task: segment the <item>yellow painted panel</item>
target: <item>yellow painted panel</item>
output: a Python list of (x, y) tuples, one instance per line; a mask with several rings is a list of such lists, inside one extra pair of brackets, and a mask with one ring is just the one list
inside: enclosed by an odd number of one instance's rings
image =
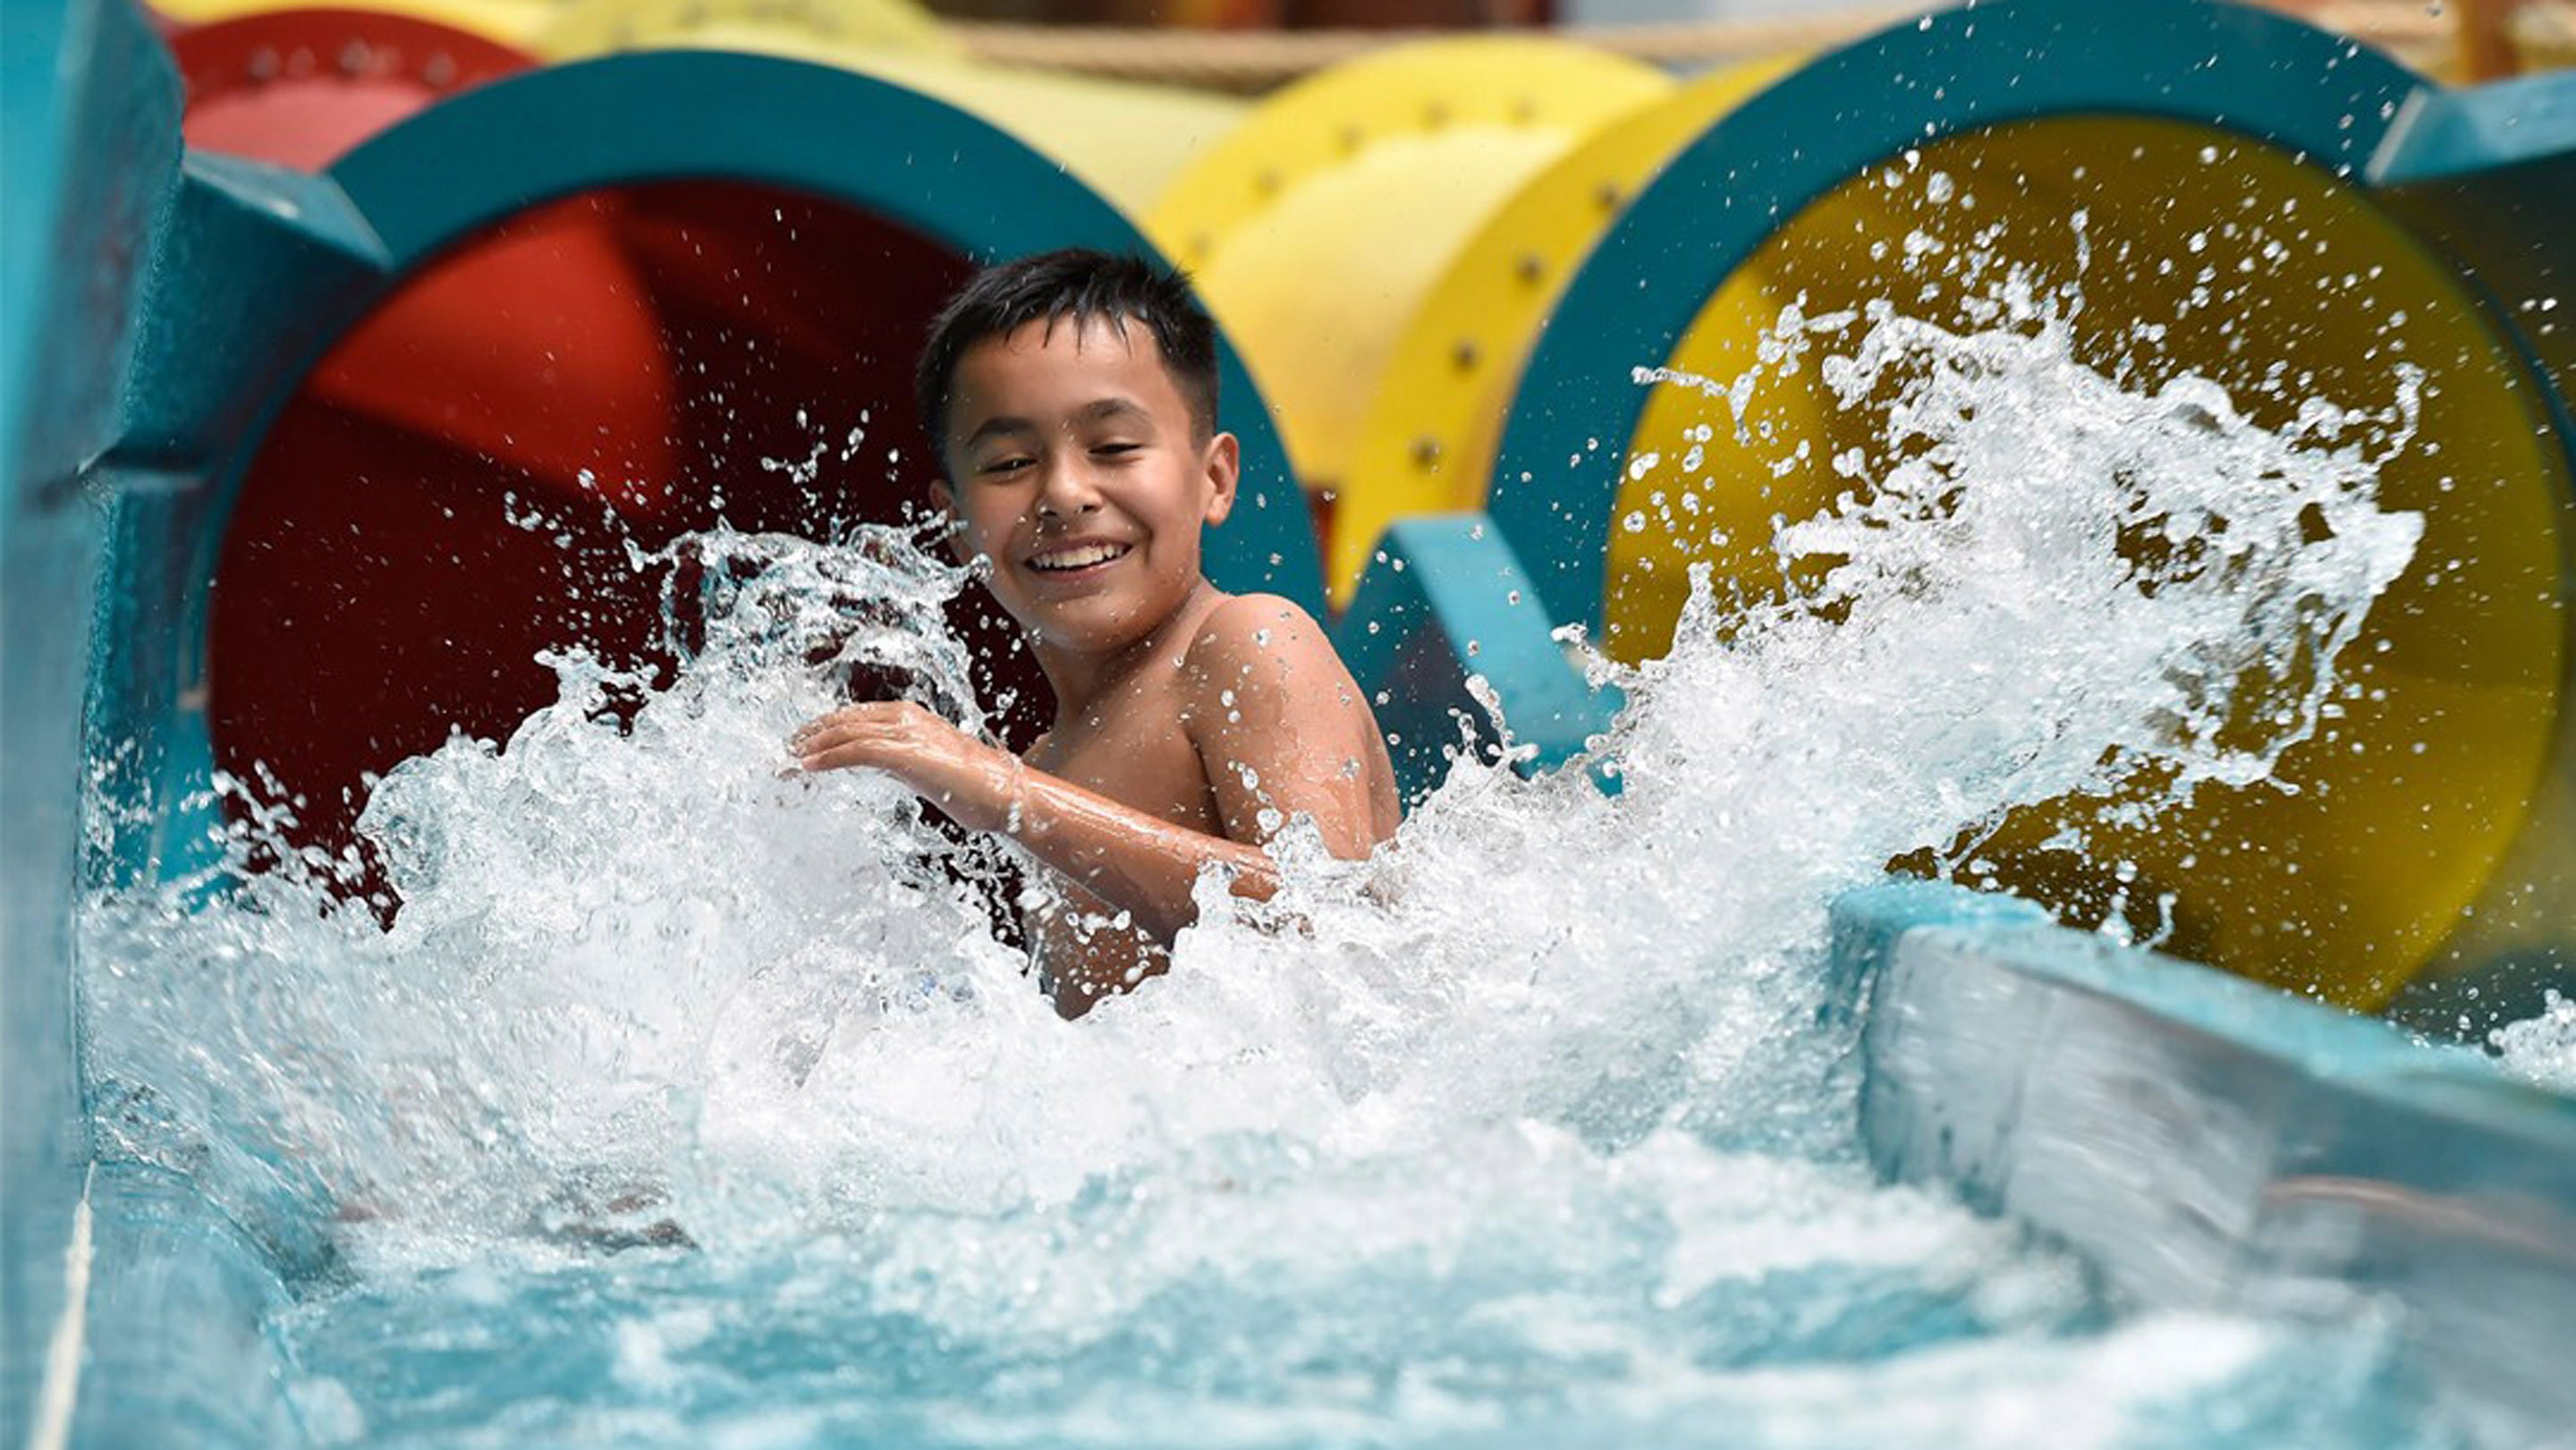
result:
[(1248, 107), (1241, 100), (1188, 90), (973, 63), (927, 13), (901, 0), (808, 0), (791, 11), (767, 0), (644, 0), (582, 0), (541, 41), (546, 55), (561, 60), (613, 49), (688, 47), (775, 55), (858, 71), (920, 91), (981, 117), (1055, 160), (1128, 213), (1140, 217), (1196, 152), (1231, 131)]
[(1357, 445), (1337, 489), (1326, 578), (1336, 604), (1346, 603), (1387, 525), (1408, 514), (1477, 508), (1485, 498), (1510, 396), (1540, 330), (1574, 270), (1631, 197), (1679, 150), (1723, 115), (1800, 63), (1787, 57), (1738, 65), (1700, 76), (1668, 96), (1616, 119), (1522, 185), (1457, 252), (1419, 302), (1389, 349), (1380, 384), (1367, 397)]
[(1331, 69), (1272, 96), (1176, 179), (1147, 220), (1160, 245), (1197, 274), (1200, 290), (1261, 381), (1301, 479), (1311, 488), (1331, 488), (1344, 474), (1403, 323), (1494, 211), (1534, 176), (1610, 121), (1672, 93), (1675, 83), (1651, 67), (1563, 42), (1478, 36), (1400, 46)]
[(911, 0), (551, 0), (552, 17), (538, 37), (539, 50), (550, 59), (561, 60), (625, 49), (687, 45), (768, 53), (778, 44), (795, 44), (802, 58), (895, 51), (963, 57), (964, 49), (926, 10)]
[(334, 0), (292, 4), (292, 0), (151, 0), (152, 8), (182, 23), (201, 24), (282, 10), (324, 8), (382, 12), (436, 22), (514, 46), (529, 48), (563, 8), (556, 0)]

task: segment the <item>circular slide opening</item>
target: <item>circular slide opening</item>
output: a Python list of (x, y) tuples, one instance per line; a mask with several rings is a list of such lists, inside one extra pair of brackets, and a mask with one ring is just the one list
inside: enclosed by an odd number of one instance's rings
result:
[[(2189, 371), (2220, 383), (2254, 422), (2281, 429), (2313, 398), (2352, 408), (2390, 407), (2403, 363), (2426, 376), (2416, 437), (2379, 471), (2381, 504), (2422, 514), (2426, 530), (2408, 572), (2379, 600), (2340, 663), (2354, 690), (2350, 712), (2283, 760), (2299, 791), (2212, 789), (2149, 831), (2120, 826), (2097, 804), (2025, 811), (1981, 850), (1999, 884), (2084, 916), (2173, 893), (2168, 950), (2359, 1007), (2381, 1006), (2458, 928), (2525, 829), (2566, 830), (2532, 818), (2564, 719), (2567, 620), (2559, 583), (2568, 564), (2569, 482), (2537, 386), (2468, 284), (2357, 187), (2285, 152), (2209, 126), (2094, 114), (2030, 120), (1954, 136), (1854, 177), (1806, 206), (1708, 298), (1666, 365), (1723, 384), (1754, 365), (1765, 332), (1793, 300), (1809, 318), (1883, 299), (1908, 315), (1960, 332), (1993, 324), (1980, 309), (2011, 265), (2029, 268), (2041, 289), (2073, 285), (2082, 309), (2071, 329), (2079, 361), (2142, 392)], [(1721, 405), (1693, 387), (1660, 384), (1648, 399), (1628, 451), (1695, 465), (1634, 470), (1615, 501), (1603, 610), (1608, 649), (1633, 661), (1665, 650), (1696, 561), (1760, 599), (1783, 588), (1770, 521), (1816, 515), (1857, 483), (1834, 472), (1834, 455), (1868, 441), (1876, 420), (1837, 410), (1812, 368), (1756, 392), (1740, 442)], [(2092, 846), (2083, 858), (2047, 846), (2080, 825)], [(2139, 880), (2117, 883), (2090, 862), (2134, 862)], [(1961, 272), (1981, 255), (1995, 260), (1974, 285)]]
[[(216, 766), (246, 779), (264, 770), (296, 805), (303, 844), (345, 847), (372, 776), (459, 733), (499, 740), (556, 692), (538, 651), (580, 645), (611, 661), (662, 665), (659, 576), (631, 568), (628, 554), (713, 525), (825, 537), (859, 522), (901, 522), (917, 512), (935, 475), (912, 404), (912, 365), (932, 312), (972, 270), (959, 252), (881, 217), (774, 186), (695, 179), (590, 189), (522, 211), (446, 249), (410, 276), (311, 369), (257, 447), (219, 551), (209, 621), (209, 727)], [(960, 622), (992, 671), (986, 698), (1016, 690), (1020, 703), (1004, 732), (1022, 730), (1046, 699), (1032, 663), (975, 595)]]

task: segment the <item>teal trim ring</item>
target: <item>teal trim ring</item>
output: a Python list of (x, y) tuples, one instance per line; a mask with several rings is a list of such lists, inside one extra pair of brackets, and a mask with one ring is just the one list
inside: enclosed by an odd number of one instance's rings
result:
[[(524, 74), (464, 93), (388, 129), (317, 178), (195, 156), (171, 232), (159, 240), (160, 280), (147, 323), (155, 361), (127, 421), (204, 484), (135, 514), (138, 549), (106, 587), (168, 602), (169, 623), (110, 641), (100, 678), (155, 682), (104, 702), (102, 716), (146, 748), (157, 798), (175, 811), (155, 840), (119, 848), (128, 869), (157, 851), (173, 870), (195, 864), (200, 821), (179, 807), (210, 779), (212, 758), (201, 705), (180, 704), (203, 678), (195, 655), (209, 635), (213, 573), (223, 535), (259, 445), (313, 367), (360, 319), (441, 252), (530, 207), (590, 188), (671, 180), (733, 180), (782, 186), (868, 213), (980, 262), (1073, 244), (1154, 255), (1153, 245), (1111, 204), (1009, 133), (943, 102), (879, 79), (816, 64), (726, 52), (635, 53)], [(1321, 563), (1305, 502), (1260, 392), (1231, 346), (1220, 337), (1224, 425), (1242, 440), (1245, 484), (1231, 520), (1207, 539), (1206, 570), (1226, 588), (1277, 592), (1320, 614), (1326, 608)], [(152, 584), (143, 572), (175, 570), (181, 577)]]
[[(398, 278), (462, 237), (545, 200), (591, 187), (671, 179), (736, 179), (789, 187), (872, 212), (984, 262), (1073, 244), (1159, 255), (1128, 219), (1053, 162), (984, 120), (912, 90), (857, 73), (793, 60), (730, 53), (670, 51), (621, 55), (523, 74), (474, 90), (413, 117), (348, 154), (328, 173), (381, 239)], [(1260, 394), (1229, 342), (1222, 341), (1223, 424), (1242, 440), (1246, 489), (1233, 519), (1209, 538), (1208, 568), (1233, 587), (1270, 589), (1320, 612), (1326, 595), (1304, 500)]]
[(1507, 419), (1487, 507), (1530, 569), (1554, 619), (1602, 626), (1610, 523), (1627, 447), (1648, 396), (1629, 372), (1667, 359), (1706, 300), (1781, 226), (1834, 187), (1913, 146), (2010, 122), (2078, 114), (2124, 114), (2188, 121), (2233, 131), (2358, 178), (2405, 101), (2429, 82), (2358, 44), (2271, 13), (2201, 0), (2008, 0), (1937, 13), (1890, 29), (1804, 67), (1729, 114), (1685, 149), (1640, 193), (1571, 280), (1522, 377)]

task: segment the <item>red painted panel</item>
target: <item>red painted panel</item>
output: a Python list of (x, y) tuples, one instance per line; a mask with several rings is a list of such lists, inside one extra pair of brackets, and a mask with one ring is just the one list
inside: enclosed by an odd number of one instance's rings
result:
[(484, 37), (416, 18), (372, 12), (325, 9), (294, 9), (265, 12), (179, 30), (169, 40), (189, 93), (182, 133), (189, 146), (317, 171), (363, 140), (445, 96), (530, 66), (530, 57)]

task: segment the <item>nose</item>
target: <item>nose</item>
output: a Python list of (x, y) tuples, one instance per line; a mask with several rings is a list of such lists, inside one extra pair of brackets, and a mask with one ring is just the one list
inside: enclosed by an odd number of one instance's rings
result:
[(1036, 500), (1037, 512), (1041, 518), (1066, 518), (1097, 510), (1101, 501), (1088, 460), (1079, 450), (1065, 450), (1045, 466)]

